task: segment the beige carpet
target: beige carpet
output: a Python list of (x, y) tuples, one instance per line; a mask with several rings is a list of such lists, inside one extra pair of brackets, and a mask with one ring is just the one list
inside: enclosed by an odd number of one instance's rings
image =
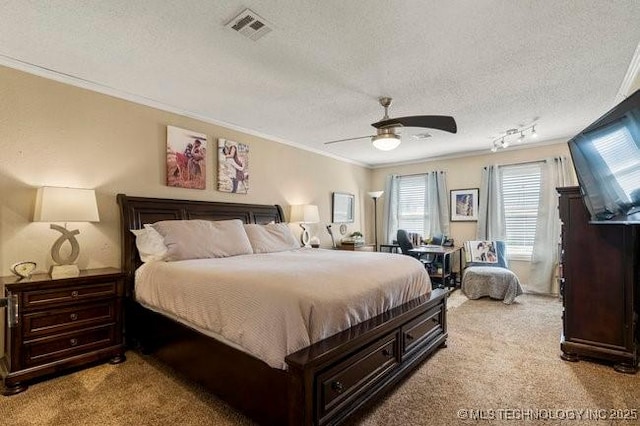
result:
[[(448, 327), (449, 331), (448, 347), (439, 351), (383, 401), (351, 419), (349, 424), (368, 425), (528, 424), (637, 424), (637, 421), (581, 420), (579, 416), (608, 417), (612, 409), (626, 410), (631, 418), (640, 407), (640, 376), (626, 375), (614, 372), (609, 366), (589, 362), (567, 363), (559, 358), (559, 339), (561, 327), (561, 303), (554, 299), (530, 295), (520, 296), (512, 306), (486, 299), (468, 301), (458, 290), (449, 299)], [(128, 361), (117, 366), (103, 365), (33, 385), (24, 393), (10, 397), (0, 397), (0, 424), (20, 425), (243, 425), (251, 422), (202, 389), (176, 376), (152, 359), (128, 351)], [(476, 410), (486, 420), (463, 420), (465, 413), (458, 410)], [(534, 415), (551, 416), (551, 420), (529, 421)], [(527, 415), (526, 420), (507, 420)]]

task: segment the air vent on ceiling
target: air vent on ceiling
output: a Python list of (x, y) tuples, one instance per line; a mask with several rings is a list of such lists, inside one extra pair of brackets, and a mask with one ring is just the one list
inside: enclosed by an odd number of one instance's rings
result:
[(425, 132), (421, 133), (415, 134), (412, 136), (415, 140), (423, 140), (429, 138), (433, 136), (429, 133)]
[(230, 21), (226, 26), (227, 27), (251, 39), (251, 40), (256, 41), (271, 31), (272, 27), (262, 18), (254, 12), (249, 9), (245, 9), (244, 11)]

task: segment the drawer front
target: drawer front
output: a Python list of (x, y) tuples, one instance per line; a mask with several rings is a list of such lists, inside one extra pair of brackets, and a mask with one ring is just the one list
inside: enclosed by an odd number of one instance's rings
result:
[(67, 331), (116, 322), (115, 300), (96, 303), (88, 304), (82, 304), (73, 307), (48, 310), (24, 314), (23, 333), (25, 341), (32, 337), (61, 333)]
[(440, 334), (442, 330), (443, 305), (439, 305), (402, 327), (403, 351), (403, 355), (410, 353), (414, 349), (421, 345), (424, 341)]
[(398, 335), (394, 333), (378, 340), (319, 376), (318, 383), (320, 394), (318, 419), (322, 419), (343, 405), (348, 403), (367, 390), (368, 386), (374, 383), (381, 376), (398, 364), (399, 343)]
[(49, 306), (54, 306), (60, 304), (77, 301), (93, 300), (101, 298), (111, 297), (115, 297), (117, 293), (117, 284), (115, 281), (98, 284), (88, 285), (78, 285), (46, 290), (37, 290), (24, 292), (23, 297), (23, 305), (25, 310)]
[(23, 346), (24, 365), (28, 367), (37, 365), (62, 359), (75, 355), (111, 346), (116, 344), (116, 325), (110, 325), (58, 335), (54, 337), (41, 338), (36, 340), (25, 342)]

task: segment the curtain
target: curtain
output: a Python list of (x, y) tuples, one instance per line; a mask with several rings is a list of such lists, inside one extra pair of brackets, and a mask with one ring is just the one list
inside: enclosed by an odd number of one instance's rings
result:
[(564, 157), (546, 158), (542, 167), (540, 199), (536, 229), (536, 233), (531, 261), (529, 282), (527, 286), (530, 291), (538, 293), (551, 294), (558, 294), (559, 290), (557, 281), (554, 276), (558, 263), (561, 224), (559, 220), (557, 187), (571, 186), (575, 183), (568, 160)]
[(481, 185), (479, 191), (478, 219), (476, 237), (479, 240), (505, 240), (506, 237), (501, 186), (499, 174), (499, 167), (495, 165), (483, 167), (481, 178)]
[(390, 175), (386, 177), (384, 193), (388, 195), (384, 197), (383, 216), (383, 222), (384, 244), (392, 244), (396, 237), (398, 225), (398, 191), (399, 175)]
[(425, 229), (427, 235), (433, 236), (439, 233), (449, 236), (448, 200), (448, 193), (446, 183), (446, 173), (443, 171), (433, 171), (428, 174), (427, 179), (426, 197), (425, 198), (426, 202), (425, 211), (428, 211), (429, 223), (428, 229)]

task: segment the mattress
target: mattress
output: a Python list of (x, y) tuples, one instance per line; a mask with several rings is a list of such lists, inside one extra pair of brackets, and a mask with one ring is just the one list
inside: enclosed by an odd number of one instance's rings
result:
[(285, 356), (415, 298), (430, 293), (431, 287), (429, 277), (421, 263), (412, 257), (399, 254), (344, 251), (302, 248), (294, 250), (272, 253), (243, 255), (224, 258), (187, 260), (172, 262), (151, 262), (143, 264), (136, 272), (135, 299), (144, 306), (255, 356), (275, 368), (286, 369)]

